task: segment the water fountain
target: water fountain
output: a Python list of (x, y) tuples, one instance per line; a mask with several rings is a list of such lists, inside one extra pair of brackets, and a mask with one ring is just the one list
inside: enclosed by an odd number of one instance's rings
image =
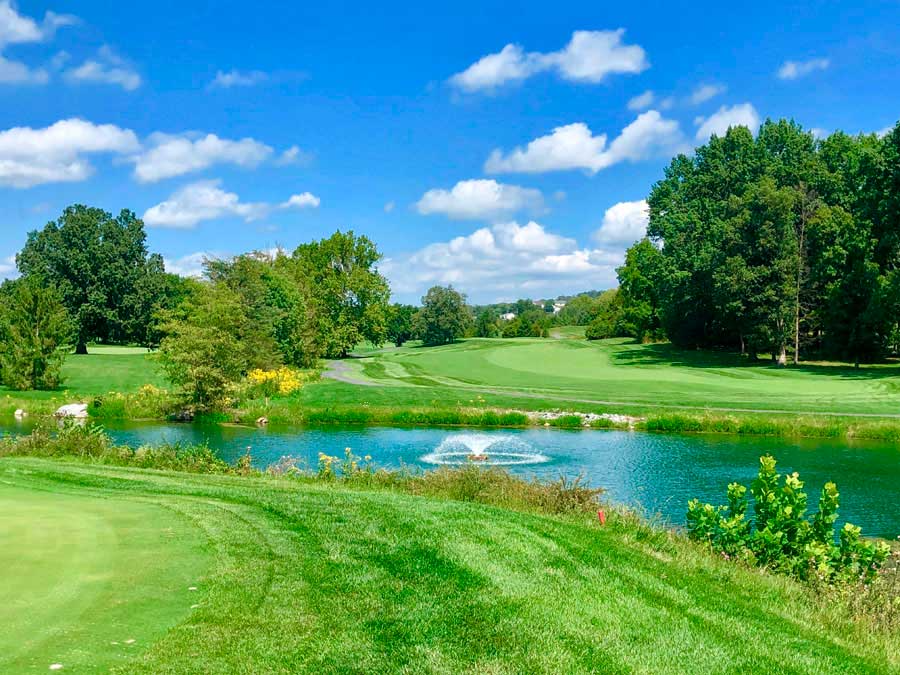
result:
[(537, 464), (548, 462), (550, 458), (538, 452), (528, 443), (511, 435), (496, 435), (480, 433), (461, 433), (447, 436), (434, 451), (423, 456), (421, 462), (438, 465), (462, 465), (472, 462), (493, 466)]

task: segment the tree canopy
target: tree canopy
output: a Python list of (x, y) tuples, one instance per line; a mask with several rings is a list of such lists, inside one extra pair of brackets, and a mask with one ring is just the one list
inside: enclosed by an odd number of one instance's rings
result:
[(896, 351), (900, 312), (900, 125), (881, 139), (873, 134), (853, 137), (839, 132), (819, 141), (792, 121), (765, 121), (755, 138), (745, 127), (735, 127), (698, 148), (693, 156), (679, 155), (673, 159), (648, 196), (650, 211), (648, 238), (630, 248), (618, 275), (622, 292), (622, 321), (629, 333), (641, 338), (667, 337), (680, 346), (738, 348), (751, 354), (767, 353), (784, 362), (790, 352), (796, 361), (806, 352), (866, 362)]
[(43, 229), (30, 232), (25, 245), (17, 257), (17, 265), (23, 277), (35, 279), (57, 290), (75, 325), (76, 352), (85, 354), (88, 341), (133, 342), (145, 344), (150, 340), (153, 314), (160, 308), (164, 297), (164, 268), (161, 256), (148, 253), (143, 222), (131, 211), (124, 210), (116, 217), (101, 209), (78, 205), (67, 207), (58, 220), (49, 222)]
[(465, 335), (472, 322), (471, 316), (463, 295), (451, 287), (433, 286), (422, 299), (422, 307), (416, 315), (415, 320), (415, 331), (424, 344), (430, 346), (448, 344)]

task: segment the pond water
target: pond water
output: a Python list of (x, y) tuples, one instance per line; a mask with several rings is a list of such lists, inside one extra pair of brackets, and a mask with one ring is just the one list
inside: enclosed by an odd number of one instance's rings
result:
[[(644, 509), (648, 514), (659, 514), (670, 524), (683, 525), (687, 501), (695, 497), (718, 504), (724, 502), (727, 483), (735, 480), (748, 485), (757, 472), (759, 456), (770, 452), (778, 459), (780, 473), (798, 471), (810, 496), (810, 507), (814, 510), (823, 483), (834, 479), (841, 494), (841, 518), (861, 526), (865, 535), (892, 537), (900, 536), (900, 446), (895, 444), (826, 439), (787, 439), (762, 437), (710, 435), (671, 435), (616, 431), (568, 431), (555, 429), (485, 430), (342, 427), (289, 429), (212, 425), (129, 423), (108, 425), (107, 430), (116, 442), (133, 446), (166, 442), (205, 443), (230, 462), (250, 449), (256, 466), (265, 467), (286, 456), (297, 458), (302, 466), (315, 467), (319, 452), (341, 456), (348, 446), (359, 456), (370, 455), (376, 466), (394, 468), (403, 465), (424, 469), (468, 461), (470, 456), (477, 456), (485, 463), (500, 463), (516, 474), (548, 478), (583, 475), (591, 484), (605, 488), (611, 499)], [(0, 424), (0, 432), (27, 432), (27, 425)]]

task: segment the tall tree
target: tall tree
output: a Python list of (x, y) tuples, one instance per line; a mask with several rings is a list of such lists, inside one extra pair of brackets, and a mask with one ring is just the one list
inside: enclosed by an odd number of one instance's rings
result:
[(5, 385), (18, 390), (55, 389), (61, 383), (61, 368), (70, 347), (69, 341), (72, 335), (72, 324), (57, 292), (51, 287), (44, 286), (33, 279), (24, 278), (13, 282), (5, 282), (0, 307), (0, 378)]
[(316, 305), (316, 312), (323, 353), (329, 357), (343, 357), (363, 339), (377, 345), (383, 343), (386, 337), (386, 325), (390, 291), (386, 280), (375, 267), (381, 257), (374, 243), (365, 236), (357, 236), (351, 231), (346, 233), (338, 232), (326, 239), (299, 246), (294, 252), (292, 258), (300, 273), (308, 279), (313, 301)]
[(400, 347), (405, 343), (413, 338), (415, 334), (413, 326), (414, 319), (417, 309), (415, 306), (403, 304), (392, 304), (389, 309), (386, 330), (386, 338), (396, 346)]
[(160, 285), (156, 282), (163, 272), (160, 258), (148, 255), (144, 225), (131, 211), (124, 210), (116, 217), (100, 209), (76, 205), (66, 208), (58, 220), (49, 222), (42, 230), (30, 232), (25, 246), (17, 257), (18, 268), (24, 277), (37, 279), (58, 289), (76, 327), (76, 353), (87, 353), (87, 342), (94, 340), (117, 342), (144, 342), (149, 334), (148, 326), (154, 308), (159, 302)]
[(430, 289), (422, 299), (422, 306), (415, 318), (415, 331), (426, 346), (433, 346), (451, 343), (465, 334), (471, 323), (471, 316), (463, 295), (451, 287), (434, 286)]

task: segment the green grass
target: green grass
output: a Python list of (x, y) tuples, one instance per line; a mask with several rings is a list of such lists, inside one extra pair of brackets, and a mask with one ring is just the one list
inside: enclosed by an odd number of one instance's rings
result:
[(892, 364), (857, 369), (845, 364), (804, 364), (783, 368), (762, 360), (752, 363), (735, 354), (678, 350), (667, 344), (644, 345), (621, 339), (592, 342), (570, 339), (472, 339), (437, 348), (407, 347), (385, 351), (351, 363), (357, 375), (382, 387), (423, 387), (437, 391), (446, 387), (457, 391), (459, 398), (471, 398), (478, 393), (569, 403), (591, 404), (645, 411), (655, 408), (736, 412), (765, 411), (791, 413), (827, 413), (853, 415), (900, 415), (900, 367)]
[(0, 386), (0, 414), (11, 414), (17, 408), (23, 408), (32, 412), (49, 413), (61, 404), (80, 400), (85, 401), (94, 396), (114, 392), (129, 393), (138, 391), (142, 386), (148, 384), (165, 389), (167, 383), (156, 367), (153, 357), (146, 349), (133, 347), (90, 346), (88, 355), (70, 355), (65, 361), (62, 372), (63, 382), (56, 391), (16, 391)]
[(120, 495), (115, 498), (85, 490), (45, 489), (29, 484), (23, 488), (19, 471), (14, 471), (0, 483), (0, 565), (5, 579), (0, 591), (0, 672), (47, 671), (51, 664), (60, 663), (70, 672), (98, 672), (127, 663), (188, 616), (196, 595), (188, 590), (212, 563), (203, 535), (190, 513), (183, 514), (179, 502), (158, 495), (147, 498)]
[[(405, 672), (409, 673), (710, 672), (888, 672), (900, 666), (897, 639), (850, 620), (836, 604), (821, 602), (794, 582), (723, 562), (680, 538), (615, 517), (603, 528), (584, 516), (548, 516), (450, 500), (289, 479), (204, 476), (19, 457), (0, 459), (0, 499), (18, 509), (0, 550), (11, 561), (49, 544), (32, 543), (30, 532), (59, 512), (62, 528), (77, 519), (66, 514), (84, 509), (116, 532), (117, 519), (138, 518), (137, 526), (161, 532), (177, 521), (178, 533), (159, 543), (149, 531), (139, 538), (127, 526), (119, 550), (155, 548), (157, 560), (182, 560), (184, 522), (191, 522), (210, 557), (196, 592), (185, 598), (182, 589), (196, 574), (195, 564), (179, 564), (150, 591), (144, 581), (124, 580), (135, 568), (116, 564), (103, 569), (119, 582), (116, 603), (90, 604), (85, 611), (45, 611), (39, 629), (68, 637), (66, 625), (92, 640), (81, 657), (98, 659), (87, 673), (118, 664), (121, 672)], [(39, 583), (6, 584), (3, 658), (37, 629), (19, 627), (45, 592)], [(82, 567), (45, 561), (31, 576), (72, 588), (72, 603), (81, 595)], [(142, 593), (173, 609), (152, 622), (147, 612), (135, 612), (145, 624), (126, 631), (116, 625), (117, 612), (126, 612)], [(36, 664), (65, 663), (56, 651), (36, 645), (28, 655)], [(139, 638), (123, 663), (111, 641), (127, 634)], [(99, 559), (118, 555), (103, 545), (85, 552)]]

